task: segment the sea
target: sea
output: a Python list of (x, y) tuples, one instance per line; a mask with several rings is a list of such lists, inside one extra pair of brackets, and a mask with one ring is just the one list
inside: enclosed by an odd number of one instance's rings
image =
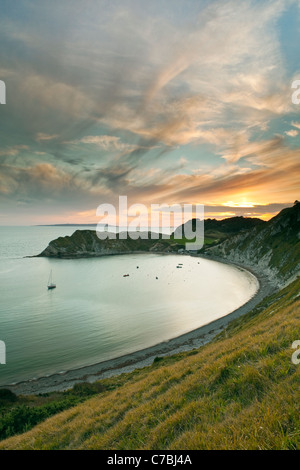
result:
[[(213, 261), (181, 254), (134, 254), (81, 259), (56, 259), (33, 257), (43, 251), (52, 239), (70, 234), (81, 228), (73, 226), (25, 226), (21, 227), (0, 227), (0, 339), (6, 346), (6, 364), (0, 364), (0, 385), (2, 386), (66, 371), (108, 360), (152, 346), (198, 328), (230, 313), (247, 302), (258, 290), (258, 281), (251, 273), (232, 266)], [(50, 271), (57, 288), (52, 290), (46, 289)]]

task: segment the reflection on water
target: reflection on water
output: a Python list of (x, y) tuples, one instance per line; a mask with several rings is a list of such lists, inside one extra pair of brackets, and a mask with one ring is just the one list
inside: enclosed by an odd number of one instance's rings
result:
[[(20, 258), (25, 255), (39, 253), (56, 236), (74, 233), (74, 229), (68, 228), (62, 233), (62, 227), (27, 227), (18, 234), (14, 228), (0, 229), (1, 243), (0, 292), (1, 296), (0, 315), (0, 339), (5, 341), (7, 349), (7, 364), (0, 367), (0, 384), (10, 383), (99, 362), (150, 346), (192, 330), (229, 313), (247, 301), (257, 291), (257, 281), (252, 275), (223, 264), (186, 256), (149, 254), (116, 256), (91, 259), (61, 260), (38, 258)], [(57, 288), (52, 291), (47, 291), (47, 282), (51, 268)], [(184, 265), (180, 269), (176, 268), (180, 262)]]

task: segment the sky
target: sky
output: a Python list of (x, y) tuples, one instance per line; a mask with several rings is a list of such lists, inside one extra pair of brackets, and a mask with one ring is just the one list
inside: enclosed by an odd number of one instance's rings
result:
[(288, 0), (91, 0), (0, 0), (0, 79), (6, 83), (6, 104), (0, 104), (0, 225), (21, 225), (61, 223), (98, 223), (96, 211), (99, 204), (118, 204), (118, 196), (128, 196), (128, 204), (143, 204), (150, 208), (151, 204), (205, 204), (205, 217), (220, 218), (241, 215), (268, 219), (300, 197), (300, 105), (292, 103), (292, 83), (300, 78), (300, 0)]

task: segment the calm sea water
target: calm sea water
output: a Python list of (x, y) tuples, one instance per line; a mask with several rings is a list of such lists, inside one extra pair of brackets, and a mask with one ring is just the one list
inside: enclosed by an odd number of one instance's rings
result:
[[(66, 260), (23, 257), (40, 253), (52, 239), (73, 233), (76, 227), (0, 227), (0, 339), (6, 343), (7, 353), (7, 365), (0, 365), (0, 385), (21, 381), (100, 362), (150, 346), (197, 328), (231, 312), (249, 300), (257, 290), (258, 285), (254, 276), (233, 267), (214, 262), (186, 256), (149, 254), (116, 256), (91, 259)], [(47, 291), (47, 282), (51, 268), (57, 287), (54, 291)], [(177, 269), (178, 263), (183, 263), (182, 269)], [(130, 277), (122, 277), (128, 273)]]

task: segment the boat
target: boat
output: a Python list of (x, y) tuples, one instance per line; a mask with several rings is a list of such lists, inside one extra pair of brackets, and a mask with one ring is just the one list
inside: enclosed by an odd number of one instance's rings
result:
[(52, 278), (52, 271), (51, 269), (49, 278), (48, 283), (48, 290), (50, 290), (56, 288), (56, 284), (53, 283)]

